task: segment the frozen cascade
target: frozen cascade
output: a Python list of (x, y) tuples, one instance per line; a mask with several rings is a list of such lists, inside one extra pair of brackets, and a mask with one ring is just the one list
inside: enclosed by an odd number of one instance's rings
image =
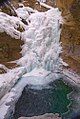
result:
[(61, 62), (61, 58), (59, 56), (61, 52), (62, 48), (61, 48), (59, 40), (60, 40), (60, 26), (61, 14), (58, 9), (54, 9), (54, 8), (46, 12), (37, 12), (32, 14), (28, 17), (27, 21), (29, 21), (29, 24), (26, 29), (22, 34), (22, 40), (24, 40), (24, 45), (22, 46), (22, 50), (21, 52), (23, 57), (17, 61), (17, 64), (22, 65), (20, 66), (26, 67), (28, 73), (36, 67), (41, 67), (47, 71), (58, 72), (61, 66), (62, 66)]
[[(24, 17), (25, 13), (27, 15), (28, 15), (25, 19), (28, 23), (27, 27), (23, 22), (22, 24), (20, 17), (20, 11), (22, 14), (21, 8), (17, 10), (16, 10), (19, 17), (19, 18), (7, 15), (7, 14), (0, 12), (0, 32), (5, 32), (10, 35), (12, 36), (10, 37), (14, 37), (17, 39), (21, 38), (24, 42), (24, 44), (22, 47), (22, 52), (21, 50), (22, 56), (23, 57), (16, 61), (15, 62), (21, 66), (26, 68), (27, 72), (29, 72), (33, 70), (35, 68), (42, 68), (48, 71), (55, 72), (59, 72), (59, 69), (60, 71), (62, 65), (62, 61), (60, 57), (59, 56), (61, 52), (62, 49), (59, 41), (60, 39), (60, 34), (61, 30), (60, 27), (61, 17), (61, 13), (57, 8), (53, 8), (49, 10), (46, 12), (40, 12), (36, 11), (36, 12), (29, 15), (27, 10), (30, 8), (25, 8), (26, 10), (25, 12), (24, 7), (22, 8), (24, 13), (22, 17)], [(21, 31), (17, 30), (19, 26), (25, 29), (25, 31), (23, 32), (19, 32)], [(27, 14), (26, 13), (27, 11)]]
[[(22, 52), (21, 50), (22, 56), (23, 57), (16, 61), (13, 62), (15, 62), (26, 70), (24, 71), (27, 72), (25, 75), (23, 75), (23, 78), (27, 78), (26, 86), (28, 84), (38, 85), (39, 84), (45, 84), (57, 78), (59, 78), (60, 75), (59, 72), (61, 73), (62, 65), (63, 61), (62, 60), (59, 56), (61, 52), (62, 48), (59, 41), (60, 39), (60, 31), (61, 33), (60, 25), (61, 21), (62, 23), (61, 12), (57, 9), (59, 8), (53, 8), (45, 12), (39, 12), (32, 9), (33, 8), (25, 7), (23, 5), (23, 7), (19, 9), (19, 7), (16, 11), (18, 15), (18, 17), (10, 16), (2, 12), (0, 12), (0, 32), (5, 32), (11, 36), (17, 39), (22, 38), (20, 39), (24, 41), (24, 45), (22, 47)], [(22, 17), (23, 19), (25, 15), (26, 16), (25, 19), (28, 23), (28, 25), (25, 25), (21, 20)], [(24, 28), (25, 31), (21, 32), (18, 29), (18, 27)], [(34, 78), (30, 78), (32, 79), (30, 80), (29, 76), (34, 77)], [(32, 13), (28, 15), (28, 11), (30, 13), (30, 10)], [(35, 78), (35, 72), (37, 73), (36, 78)], [(0, 77), (3, 77), (2, 79), (3, 81), (4, 76), (4, 75)], [(52, 73), (52, 79), (50, 78), (51, 76)], [(5, 81), (6, 83), (6, 79), (5, 77)], [(33, 81), (33, 79), (35, 79), (37, 80), (35, 80)], [(9, 72), (10, 70), (6, 71)], [(47, 75), (47, 78), (43, 78), (46, 77)], [(8, 74), (9, 73), (5, 74), (8, 75)], [(42, 80), (45, 79), (45, 81)], [(21, 73), (23, 74), (23, 72)], [(50, 77), (49, 75), (50, 73)], [(29, 77), (29, 81), (28, 79)], [(24, 14), (21, 14), (22, 13)]]
[[(34, 13), (28, 14), (28, 11), (26, 14), (27, 15), (28, 15), (25, 19), (28, 23), (28, 25), (24, 25), (26, 24), (22, 23), (21, 18), (23, 18), (24, 18), (21, 13), (19, 12), (27, 12), (24, 10), (18, 9), (18, 11), (16, 10), (19, 17), (16, 17), (10, 16), (4, 13), (0, 12), (0, 32), (5, 32), (11, 36), (17, 39), (21, 38), (24, 42), (21, 53), (22, 53), (22, 58), (16, 61), (15, 62), (20, 65), (18, 69), (17, 68), (13, 69), (12, 70), (8, 69), (6, 74), (2, 74), (0, 77), (1, 87), (0, 85), (1, 90), (5, 82), (5, 86), (7, 89), (4, 93), (5, 93), (4, 97), (0, 100), (0, 119), (5, 119), (3, 118), (9, 119), (10, 113), (12, 113), (14, 110), (14, 106), (16, 102), (19, 98), (24, 88), (27, 84), (36, 85), (37, 89), (38, 88), (37, 85), (45, 85), (57, 78), (60, 78), (59, 72), (61, 72), (63, 62), (59, 55), (60, 55), (62, 49), (59, 41), (60, 39), (60, 34), (61, 30), (60, 28), (60, 24), (62, 20), (61, 16), (61, 12), (56, 8), (52, 8), (46, 12), (42, 12), (34, 11)], [(24, 28), (24, 31), (22, 32), (21, 33), (18, 29), (19, 25), (22, 28)], [(8, 82), (9, 79), (9, 90), (7, 84)], [(27, 10), (31, 10), (29, 8), (25, 10)], [(25, 14), (25, 13), (23, 14), (25, 17)], [(16, 82), (16, 85), (13, 85), (15, 84)], [(6, 92), (9, 91), (11, 92)], [(4, 114), (3, 112), (4, 109)], [(7, 78), (8, 76), (8, 80)], [(3, 93), (3, 89), (2, 92)]]

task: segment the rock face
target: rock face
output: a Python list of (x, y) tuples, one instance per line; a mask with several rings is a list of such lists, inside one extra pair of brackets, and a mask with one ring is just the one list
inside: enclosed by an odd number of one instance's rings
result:
[(60, 10), (62, 11), (62, 15), (64, 20), (64, 24), (62, 28), (61, 39), (63, 49), (63, 53), (62, 56), (64, 60), (68, 63), (70, 67), (74, 69), (75, 71), (80, 72), (80, 51), (79, 53), (80, 49), (80, 1), (78, 0), (56, 0), (57, 5)]
[(18, 119), (61, 119), (61, 116), (60, 118), (58, 114), (51, 114), (53, 113), (49, 114), (48, 113), (40, 116), (28, 117), (21, 117)]
[(20, 46), (22, 43), (22, 41), (18, 39), (18, 40), (15, 39), (10, 37), (10, 36), (5, 33), (0, 33), (0, 64), (3, 60), (4, 63), (5, 61), (8, 62), (12, 60), (15, 60), (19, 58), (20, 58), (20, 53), (21, 49)]
[(2, 64), (6, 64), (4, 65), (8, 66), (10, 67), (8, 68), (13, 67), (14, 64), (12, 63), (8, 63), (8, 62), (19, 59), (21, 56), (20, 52), (21, 50), (20, 46), (22, 45), (22, 41), (19, 39), (12, 38), (8, 35), (5, 33), (0, 33), (0, 63)]

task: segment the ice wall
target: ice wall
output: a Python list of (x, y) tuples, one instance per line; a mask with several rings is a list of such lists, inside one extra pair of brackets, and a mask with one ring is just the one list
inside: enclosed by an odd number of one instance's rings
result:
[[(0, 32), (5, 32), (11, 36), (17, 39), (22, 38), (20, 39), (24, 41), (24, 45), (22, 47), (22, 52), (21, 50), (22, 56), (22, 58), (18, 59), (20, 60), (15, 61), (20, 67), (24, 67), (26, 70), (25, 72), (29, 73), (30, 72), (35, 69), (39, 70), (40, 72), (40, 69), (44, 69), (44, 71), (48, 71), (52, 73), (56, 73), (58, 75), (59, 72), (61, 72), (62, 66), (62, 60), (60, 57), (61, 49), (62, 51), (61, 45), (59, 39), (60, 41), (60, 31), (61, 33), (60, 24), (62, 19), (61, 16), (61, 12), (57, 9), (59, 8), (52, 8), (49, 10), (45, 12), (39, 12), (32, 9), (33, 8), (25, 7), (23, 6), (22, 8), (18, 8), (16, 11), (18, 17), (10, 16), (2, 12), (0, 12)], [(25, 28), (24, 29), (24, 31), (22, 32), (19, 31), (19, 27)], [(23, 18), (27, 23), (27, 25), (26, 25), (22, 22)], [(42, 71), (43, 73), (43, 70)]]
[[(59, 56), (61, 52), (62, 49), (59, 41), (60, 39), (60, 27), (61, 15), (60, 11), (56, 8), (53, 8), (47, 11), (48, 12), (43, 12), (33, 11), (34, 13), (31, 14), (30, 11), (32, 12), (32, 10), (33, 9), (28, 8), (23, 6), (23, 8), (18, 8), (16, 11), (19, 17), (16, 17), (10, 16), (4, 13), (0, 12), (0, 32), (5, 32), (11, 36), (17, 39), (20, 39), (24, 41), (24, 45), (22, 47), (22, 52), (21, 50), (22, 56), (23, 57), (19, 59), (16, 63), (20, 65), (21, 66), (25, 67), (28, 73), (29, 72), (33, 70), (33, 69), (37, 67), (41, 67), (46, 70), (49, 71), (53, 72), (57, 72), (61, 67), (62, 66), (61, 62), (61, 58)], [(20, 32), (18, 29), (18, 27), (22, 27), (26, 30), (24, 32)], [(25, 25), (25, 24), (21, 22), (21, 19), (23, 19), (23, 17), (28, 24), (29, 25)]]
[[(23, 57), (18, 60), (14, 62), (21, 66), (19, 67), (23, 67), (27, 70), (25, 72), (29, 73), (30, 72), (35, 69), (39, 70), (40, 72), (40, 69), (44, 69), (44, 71), (48, 71), (52, 73), (56, 73), (58, 75), (59, 72), (61, 72), (62, 66), (62, 59), (60, 58), (60, 54), (62, 49), (59, 39), (60, 41), (60, 31), (61, 33), (60, 24), (62, 19), (61, 16), (61, 12), (57, 9), (59, 8), (52, 8), (49, 10), (45, 12), (39, 12), (32, 9), (28, 7), (24, 7), (24, 5), (22, 8), (18, 8), (16, 11), (18, 17), (10, 16), (2, 12), (0, 12), (0, 32), (5, 32), (11, 36), (17, 39), (22, 38), (20, 39), (24, 41), (24, 45), (22, 47), (22, 52), (21, 50), (22, 56)], [(25, 31), (21, 32), (17, 29), (20, 27), (24, 28), (24, 30)], [(23, 18), (28, 24), (26, 26), (22, 21)], [(43, 70), (42, 71), (43, 73)]]
[(62, 49), (59, 41), (60, 39), (60, 32), (61, 32), (60, 28), (61, 14), (57, 8), (53, 8), (46, 12), (37, 12), (30, 15), (27, 20), (28, 22), (28, 26), (27, 26), (25, 31), (22, 34), (22, 38), (20, 38), (24, 41), (24, 45), (22, 46), (22, 50), (21, 52), (23, 57), (17, 61), (17, 64), (22, 65), (20, 66), (26, 67), (28, 73), (36, 67), (41, 67), (46, 70), (49, 71), (53, 72), (57, 72), (61, 67), (61, 58), (59, 56), (61, 52)]

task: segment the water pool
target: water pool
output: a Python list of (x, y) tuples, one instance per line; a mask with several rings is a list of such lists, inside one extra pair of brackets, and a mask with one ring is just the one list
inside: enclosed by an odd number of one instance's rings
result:
[(15, 109), (14, 118), (17, 119), (22, 116), (28, 117), (31, 116), (39, 115), (47, 113), (58, 113), (62, 116), (65, 112), (69, 111), (69, 110), (68, 106), (72, 103), (71, 102), (68, 97), (68, 94), (72, 92), (72, 88), (70, 87), (61, 80), (57, 80), (54, 82), (49, 84), (49, 86), (44, 89), (40, 90), (31, 88), (31, 87), (32, 86), (28, 85), (25, 87), (21, 96), (16, 104)]

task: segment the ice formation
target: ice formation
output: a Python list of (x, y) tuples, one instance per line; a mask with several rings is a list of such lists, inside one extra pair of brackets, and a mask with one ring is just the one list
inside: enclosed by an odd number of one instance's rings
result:
[[(20, 39), (24, 41), (24, 45), (22, 47), (22, 52), (21, 50), (22, 56), (22, 58), (18, 59), (20, 60), (15, 61), (18, 65), (19, 63), (19, 68), (11, 69), (13, 70), (8, 69), (2, 65), (0, 65), (0, 67), (4, 68), (8, 72), (5, 74), (0, 75), (0, 88), (2, 88), (4, 89), (6, 86), (7, 90), (5, 91), (11, 91), (4, 96), (0, 102), (0, 119), (4, 119), (5, 115), (10, 113), (14, 108), (15, 103), (18, 99), (20, 96), (22, 92), (24, 87), (28, 84), (36, 86), (39, 85), (46, 85), (50, 82), (55, 80), (55, 79), (59, 78), (62, 68), (62, 64), (63, 62), (61, 58), (60, 57), (61, 50), (62, 50), (60, 42), (60, 33), (61, 31), (60, 26), (61, 20), (62, 20), (60, 11), (56, 8), (52, 8), (51, 6), (51, 9), (45, 12), (41, 12), (35, 11), (30, 8), (24, 8), (24, 6), (21, 8), (19, 8), (16, 10), (18, 17), (10, 16), (2, 12), (0, 12), (0, 32), (5, 32), (11, 36), (17, 39)], [(24, 28), (24, 31), (22, 32), (21, 33), (18, 29), (19, 27)], [(22, 19), (25, 19), (28, 24), (26, 26), (22, 21)], [(3, 89), (2, 92), (3, 93), (5, 94), (4, 91)], [(13, 88), (11, 87), (14, 85), (15, 85)], [(8, 119), (7, 116), (6, 119)], [(3, 112), (4, 109), (4, 114)]]
[[(53, 8), (49, 10), (46, 12), (36, 12), (30, 15), (28, 13), (29, 10), (26, 8), (18, 8), (17, 11), (19, 18), (7, 15), (7, 14), (0, 12), (0, 32), (5, 32), (15, 38), (18, 39), (21, 37), (21, 38), (24, 42), (24, 45), (22, 46), (22, 50), (21, 52), (23, 57), (17, 61), (17, 64), (19, 64), (24, 67), (26, 67), (27, 71), (28, 73), (36, 67), (41, 67), (45, 69), (46, 70), (54, 72), (59, 69), (59, 68), (61, 65), (61, 59), (59, 56), (61, 52), (61, 48), (59, 40), (60, 38), (60, 26), (61, 14), (57, 8)], [(28, 25), (27, 26), (22, 23), (20, 18), (25, 18), (25, 19), (28, 23)], [(19, 26), (23, 27), (25, 30), (25, 31), (21, 33), (21, 32), (17, 30)]]
[(27, 25), (26, 29), (22, 34), (22, 40), (24, 40), (24, 45), (22, 46), (22, 50), (21, 52), (23, 57), (17, 61), (17, 64), (22, 65), (20, 66), (26, 67), (27, 71), (28, 73), (36, 67), (41, 67), (46, 70), (50, 71), (55, 72), (58, 70), (61, 65), (60, 61), (61, 61), (60, 57), (59, 56), (61, 52), (62, 48), (61, 48), (59, 40), (60, 38), (60, 22), (59, 24), (60, 18), (60, 13), (58, 9), (54, 9), (54, 8), (46, 12), (37, 12), (30, 15), (27, 20), (28, 22), (28, 27)]
[[(15, 39), (20, 39), (24, 41), (24, 45), (22, 47), (22, 52), (21, 50), (22, 56), (19, 60), (15, 61), (20, 67), (24, 67), (26, 71), (24, 71), (31, 74), (32, 71), (36, 69), (41, 73), (42, 72), (44, 78), (45, 74), (44, 71), (54, 73), (55, 76), (54, 77), (55, 79), (59, 77), (57, 76), (61, 71), (62, 64), (63, 62), (61, 58), (60, 59), (60, 54), (62, 49), (59, 39), (60, 41), (60, 31), (61, 33), (60, 24), (62, 19), (61, 16), (61, 12), (57, 9), (59, 8), (52, 8), (51, 6), (51, 9), (45, 12), (39, 12), (35, 10), (31, 9), (33, 8), (25, 7), (24, 6), (22, 7), (17, 9), (16, 12), (18, 16), (19, 17), (10, 16), (5, 13), (1, 12), (0, 13), (0, 32), (5, 32), (11, 36), (12, 37), (17, 38)], [(24, 28), (24, 31), (22, 32), (21, 33), (18, 29), (19, 27)], [(24, 20), (29, 24), (25, 25), (22, 21), (22, 19), (26, 19)], [(27, 77), (26, 73), (25, 76), (26, 77)], [(38, 82), (37, 79), (36, 81)], [(41, 71), (40, 70), (41, 68)], [(45, 70), (42, 70), (43, 69)], [(8, 73), (7, 74), (8, 76)], [(35, 75), (34, 76), (35, 78)], [(42, 82), (41, 83), (42, 85)]]
[[(12, 37), (17, 38), (15, 39), (20, 39), (24, 41), (24, 45), (22, 47), (22, 52), (21, 50), (22, 56), (19, 60), (15, 61), (20, 67), (24, 67), (27, 73), (32, 72), (32, 70), (36, 69), (40, 71), (41, 72), (42, 72), (44, 78), (45, 71), (48, 72), (55, 73), (57, 76), (60, 71), (61, 71), (62, 63), (63, 62), (61, 58), (60, 57), (61, 50), (62, 50), (60, 42), (59, 43), (60, 37), (60, 31), (61, 33), (60, 24), (62, 19), (61, 16), (61, 12), (57, 9), (59, 8), (52, 8), (49, 10), (45, 12), (39, 12), (32, 9), (32, 8), (22, 6), (24, 7), (20, 8), (19, 8), (16, 10), (18, 17), (10, 16), (5, 13), (1, 12), (0, 13), (0, 32), (5, 32), (11, 36)], [(25, 25), (21, 20), (24, 18), (28, 23), (28, 25)], [(18, 27), (20, 27), (24, 28), (25, 31), (21, 32), (18, 29)], [(46, 70), (44, 71), (44, 73), (42, 69)], [(56, 78), (55, 75), (54, 77)], [(36, 81), (38, 82), (37, 79)], [(25, 76), (27, 76), (26, 74)], [(41, 71), (40, 70), (41, 68)], [(42, 85), (42, 82), (41, 83)]]
[[(54, 72), (57, 72), (62, 64), (61, 63), (61, 59), (59, 56), (61, 52), (62, 48), (61, 48), (59, 40), (60, 40), (60, 26), (61, 14), (57, 8), (53, 8), (49, 10), (46, 12), (37, 12), (33, 13), (30, 15), (28, 14), (29, 8), (28, 9), (23, 7), (24, 8), (19, 8), (17, 9), (17, 13), (19, 17), (19, 18), (7, 15), (7, 14), (0, 12), (0, 32), (5, 32), (15, 38), (18, 39), (21, 37), (21, 38), (24, 42), (24, 44), (22, 47), (22, 52), (21, 50), (22, 56), (22, 58), (17, 61), (17, 64), (22, 65), (20, 66), (26, 67), (27, 72), (29, 72), (35, 68), (36, 67), (41, 67), (46, 70)], [(27, 26), (22, 23), (20, 18), (25, 18), (25, 19), (28, 23), (28, 25)], [(21, 32), (17, 30), (19, 26), (23, 27), (26, 30), (23, 32)], [(31, 10), (32, 12), (32, 9)]]

